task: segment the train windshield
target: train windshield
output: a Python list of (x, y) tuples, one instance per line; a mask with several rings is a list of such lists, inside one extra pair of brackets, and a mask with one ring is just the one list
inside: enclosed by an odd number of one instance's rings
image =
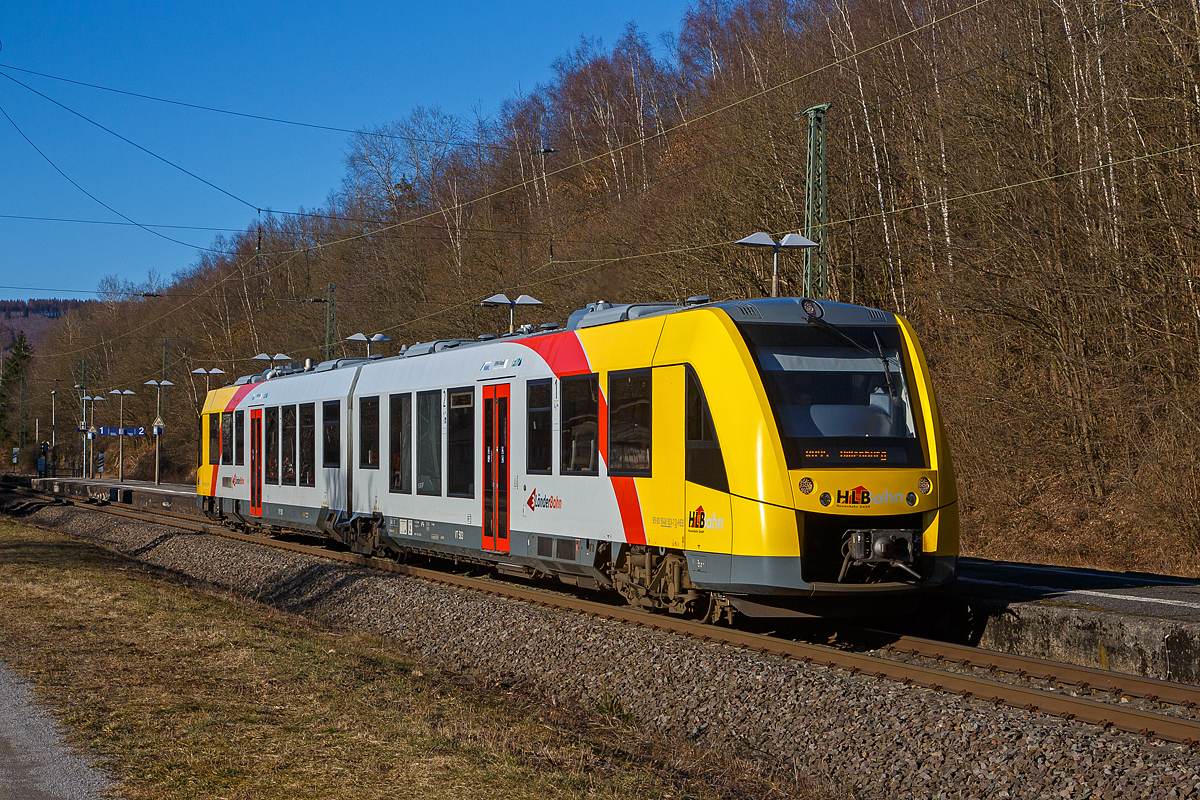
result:
[(824, 466), (842, 467), (863, 466), (924, 467), (926, 458), (921, 443), (920, 410), (916, 397), (910, 392), (911, 378), (898, 327), (839, 326), (811, 324), (742, 324), (741, 329), (756, 361), (783, 440), (789, 468)]

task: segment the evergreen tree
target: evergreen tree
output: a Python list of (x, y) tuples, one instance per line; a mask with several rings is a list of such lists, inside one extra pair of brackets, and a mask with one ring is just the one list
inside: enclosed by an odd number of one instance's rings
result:
[(20, 401), (20, 383), (28, 368), (32, 355), (32, 349), (23, 330), (18, 333), (9, 355), (0, 364), (0, 439), (10, 445), (15, 442), (20, 425), (18, 405)]

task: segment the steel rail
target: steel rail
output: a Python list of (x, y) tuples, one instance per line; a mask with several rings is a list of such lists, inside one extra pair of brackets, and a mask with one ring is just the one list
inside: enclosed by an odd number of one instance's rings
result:
[[(956, 663), (977, 668), (1006, 672), (1021, 677), (1073, 685), (1084, 691), (1106, 691), (1191, 708), (1200, 706), (1200, 687), (1192, 685), (1140, 676), (1026, 656), (1019, 656), (970, 646), (906, 636), (902, 636), (885, 645), (886, 649), (910, 655)], [(882, 635), (895, 636), (882, 631), (871, 631)]]
[[(98, 511), (159, 525), (167, 515), (176, 527), (319, 558), (362, 566), (473, 591), (686, 636), (718, 644), (801, 661), (954, 694), (966, 698), (1144, 735), (1194, 747), (1200, 745), (1200, 721), (1139, 710), (1079, 697), (911, 664), (891, 659), (731, 629), (537, 590), (411, 566), (388, 560), (241, 533), (177, 513), (143, 509), (134, 511), (111, 505), (93, 506)], [(1185, 685), (970, 648), (960, 650), (988, 660), (987, 664), (1036, 677), (1053, 669), (1057, 681), (1064, 675), (1101, 673), (1115, 682), (1111, 690), (1129, 694), (1118, 682), (1159, 689), (1142, 695), (1165, 701), (1169, 691), (1196, 689)], [(931, 657), (959, 651), (960, 646), (908, 637), (899, 641), (913, 649), (928, 649)], [(26, 490), (29, 494), (87, 508), (92, 504)]]

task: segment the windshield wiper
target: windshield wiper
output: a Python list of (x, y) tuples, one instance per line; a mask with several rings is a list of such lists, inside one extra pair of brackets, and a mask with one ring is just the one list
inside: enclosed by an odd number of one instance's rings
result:
[(807, 321), (831, 332), (857, 348), (880, 360), (883, 365), (888, 392), (890, 400), (895, 400), (895, 394), (890, 369), (889, 361), (885, 355), (877, 333), (872, 332), (877, 347), (875, 351), (847, 334), (839, 327), (820, 318), (809, 315)]
[(873, 332), (873, 336), (875, 340), (878, 352), (878, 356), (884, 366), (885, 378), (888, 390), (889, 398), (895, 401), (895, 396), (890, 370), (889, 361), (885, 355), (879, 339), (877, 333)]

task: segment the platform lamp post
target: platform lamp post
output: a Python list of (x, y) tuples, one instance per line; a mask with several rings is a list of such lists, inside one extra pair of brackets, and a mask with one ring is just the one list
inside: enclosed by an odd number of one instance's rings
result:
[(796, 233), (790, 233), (784, 236), (782, 240), (776, 241), (770, 234), (763, 232), (756, 232), (736, 242), (740, 245), (758, 247), (773, 247), (773, 267), (771, 297), (778, 297), (778, 254), (780, 249), (786, 247), (792, 248), (819, 247), (818, 243), (812, 241)]
[(83, 434), (81, 450), (80, 471), (80, 477), (83, 478), (83, 465), (86, 459), (87, 442), (86, 435), (86, 401), (82, 399), (87, 394), (85, 385), (77, 384), (73, 388), (80, 390), (81, 398), (81, 421), (76, 431)]
[(83, 447), (81, 455), (80, 470), (80, 478), (88, 478), (88, 463), (91, 446), (88, 434), (88, 422), (87, 403), (92, 397), (85, 392), (82, 398), (82, 420), (80, 428), (83, 438)]
[(486, 307), (508, 307), (510, 311), (510, 327), (509, 334), (515, 333), (514, 320), (514, 313), (516, 305), (542, 305), (542, 302), (528, 295), (521, 294), (516, 300), (510, 300), (503, 292), (492, 296), (482, 301), (480, 305)]
[[(97, 433), (95, 423), (95, 401), (104, 401), (107, 399), (102, 395), (85, 397), (85, 425), (86, 429), (85, 436), (91, 438), (96, 437)], [(93, 479), (95, 475), (93, 467), (93, 463), (95, 456), (96, 445), (92, 445), (88, 448), (87, 469), (87, 475), (88, 479)], [(86, 401), (91, 401), (91, 417), (89, 423), (86, 408)]]
[(175, 385), (167, 380), (150, 380), (145, 382), (145, 385), (155, 386), (157, 390), (157, 395), (156, 418), (153, 423), (153, 431), (155, 438), (155, 484), (160, 486), (160, 440), (165, 424), (161, 416), (161, 406), (162, 388)]
[(370, 347), (372, 342), (390, 342), (394, 340), (382, 333), (377, 333), (368, 338), (364, 333), (356, 333), (345, 338), (348, 341), (361, 341), (366, 343), (367, 347), (367, 358), (370, 359), (371, 357)]
[(123, 440), (125, 437), (125, 430), (123, 420), (123, 412), (124, 400), (126, 396), (135, 395), (134, 391), (113, 389), (108, 393), (120, 396), (119, 439), (118, 470), (118, 482), (123, 484)]
[(198, 368), (191, 371), (191, 374), (204, 374), (206, 379), (206, 397), (210, 390), (209, 381), (211, 375), (226, 374), (223, 370), (216, 368), (210, 369)]
[(81, 429), (83, 437), (83, 447), (80, 471), (80, 477), (85, 479), (90, 477), (89, 472), (90, 454), (93, 447), (90, 443), (87, 404), (93, 398), (85, 393), (82, 399), (83, 407)]
[(59, 379), (55, 379), (56, 388), (51, 391), (52, 403), (52, 430), (49, 473), (50, 477), (56, 477), (56, 404), (57, 384)]

